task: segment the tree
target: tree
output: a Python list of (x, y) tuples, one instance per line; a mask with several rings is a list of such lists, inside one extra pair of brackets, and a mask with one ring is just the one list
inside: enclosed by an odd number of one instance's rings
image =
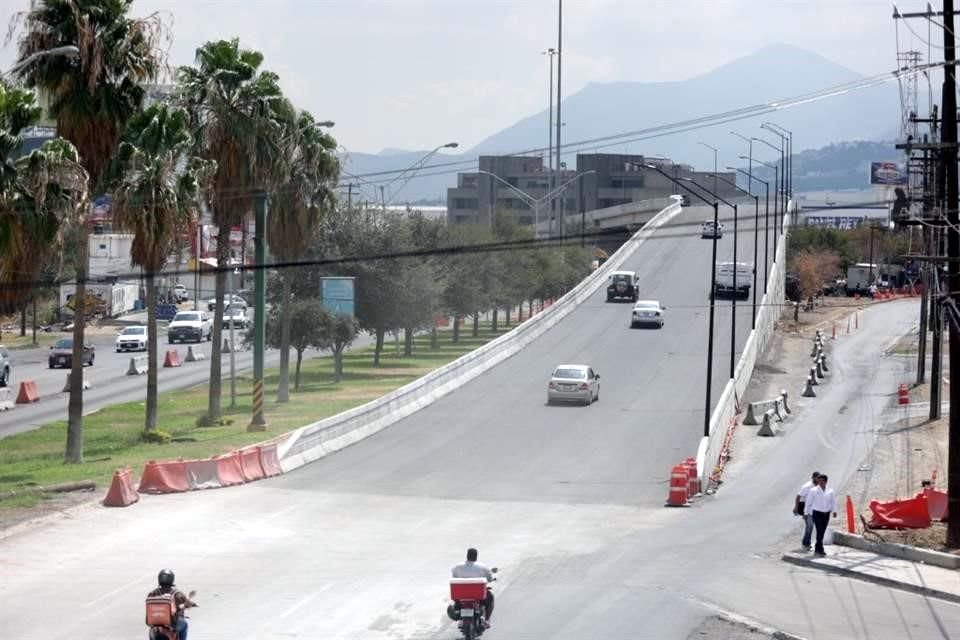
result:
[(461, 319), (489, 306), (490, 302), (483, 271), (488, 264), (488, 255), (478, 250), (485, 244), (490, 243), (490, 233), (487, 227), (472, 225), (456, 225), (448, 228), (445, 247), (453, 252), (444, 257), (444, 270), (447, 276), (442, 297), (444, 307), (454, 318), (452, 342), (459, 343)]
[[(289, 313), (290, 321), (290, 343), (297, 355), (294, 389), (300, 390), (300, 376), (303, 354), (308, 348), (329, 349), (329, 322), (326, 311), (317, 297), (292, 300)], [(265, 343), (274, 348), (279, 348), (281, 340), (281, 324), (279, 311), (275, 306), (267, 317)], [(247, 336), (247, 342), (252, 341), (252, 329)]]
[(214, 168), (211, 163), (189, 155), (194, 142), (189, 130), (189, 116), (184, 110), (155, 103), (145, 111), (133, 117), (126, 128), (111, 172), (110, 183), (113, 199), (114, 224), (134, 233), (131, 251), (132, 264), (142, 267), (147, 297), (148, 365), (146, 406), (144, 427), (146, 432), (156, 431), (157, 413), (157, 298), (154, 284), (155, 276), (163, 267), (196, 216), (202, 187)]
[[(339, 162), (335, 155), (336, 143), (333, 137), (321, 131), (312, 115), (306, 111), (296, 114), (292, 107), (287, 107), (280, 160), (283, 164), (278, 173), (276, 187), (271, 200), (271, 214), (268, 220), (267, 238), (273, 258), (281, 262), (290, 262), (301, 259), (325, 214), (335, 206), (334, 187), (339, 175)], [(290, 304), (294, 271), (288, 267), (282, 273), (280, 364), (277, 397), (277, 402), (287, 402), (289, 398)]]
[[(18, 63), (32, 61), (17, 72), (29, 88), (37, 88), (48, 100), (50, 115), (56, 120), (58, 135), (73, 143), (88, 174), (89, 193), (98, 193), (105, 169), (116, 151), (121, 131), (125, 124), (141, 107), (145, 93), (144, 83), (155, 80), (162, 63), (162, 54), (158, 46), (167, 29), (156, 13), (141, 19), (128, 17), (132, 0), (37, 0), (30, 9), (15, 16), (12, 28), (23, 22), (25, 29), (19, 41)], [(85, 340), (85, 313), (77, 313), (74, 324), (72, 365), (65, 460), (72, 463), (82, 462), (83, 394), (82, 351)], [(84, 300), (88, 258), (85, 216), (77, 214), (76, 296)], [(59, 55), (44, 55), (47, 51), (64, 46), (75, 46), (79, 52), (75, 58)]]
[(206, 199), (218, 228), (217, 251), (216, 301), (210, 370), (208, 409), (205, 422), (217, 422), (221, 416), (221, 356), (223, 303), (230, 252), (230, 228), (243, 222), (246, 214), (252, 209), (255, 195), (275, 182), (280, 161), (284, 114), (288, 104), (283, 98), (277, 74), (259, 69), (264, 57), (260, 52), (240, 48), (239, 40), (208, 42), (196, 50), (196, 67), (181, 67), (178, 76), (178, 99), (191, 115), (191, 128), (195, 134), (195, 154), (217, 164)]
[[(810, 300), (819, 291), (823, 288), (825, 282), (834, 278), (839, 268), (840, 258), (834, 251), (804, 249), (793, 257), (792, 264), (792, 269), (797, 275), (801, 300)], [(799, 322), (799, 302), (795, 308), (794, 321)]]
[(343, 366), (343, 352), (355, 339), (359, 330), (359, 326), (357, 322), (352, 316), (338, 313), (325, 313), (325, 325), (326, 341), (333, 354), (334, 360), (334, 383), (338, 383), (342, 380)]

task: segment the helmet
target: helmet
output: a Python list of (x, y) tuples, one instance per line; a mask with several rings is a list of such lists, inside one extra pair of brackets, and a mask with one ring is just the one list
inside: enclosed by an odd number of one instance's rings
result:
[(164, 569), (159, 572), (158, 577), (158, 582), (160, 586), (164, 586), (169, 587), (174, 585), (175, 577), (174, 572), (169, 569)]

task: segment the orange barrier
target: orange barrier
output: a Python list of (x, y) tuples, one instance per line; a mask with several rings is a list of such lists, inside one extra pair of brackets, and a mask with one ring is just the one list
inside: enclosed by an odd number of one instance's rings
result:
[(191, 489), (187, 473), (187, 463), (181, 460), (161, 462), (151, 461), (146, 463), (138, 488), (140, 493), (162, 493), (183, 492)]
[(202, 460), (191, 460), (185, 461), (187, 479), (191, 490), (201, 489), (218, 488), (222, 486), (219, 478), (217, 461), (214, 459), (204, 459)]
[(21, 382), (18, 395), (16, 399), (16, 404), (27, 404), (39, 401), (39, 393), (35, 381), (31, 380), (25, 380)]
[(910, 403), (909, 393), (908, 386), (904, 383), (898, 384), (898, 405), (906, 405)]
[(103, 506), (114, 507), (125, 507), (131, 505), (139, 500), (139, 495), (133, 485), (131, 469), (127, 467), (124, 469), (119, 469), (115, 471), (111, 485), (103, 501)]
[(280, 465), (278, 456), (276, 442), (257, 447), (261, 466), (264, 472), (265, 476), (270, 477), (281, 475), (283, 471)]
[(166, 352), (163, 367), (181, 367), (182, 363), (177, 350), (173, 349), (174, 350), (167, 350)]
[(670, 486), (666, 506), (683, 506), (687, 504), (688, 500), (688, 475), (684, 466), (678, 464), (673, 467), (671, 473)]
[(906, 500), (898, 500), (882, 503), (876, 500), (871, 501), (869, 505), (872, 515), (868, 526), (873, 529), (911, 529), (926, 528), (932, 525), (926, 498), (922, 493), (916, 497)]
[(855, 534), (855, 517), (853, 503), (851, 498), (848, 494), (846, 497), (846, 514), (847, 532), (851, 534)]
[(258, 449), (255, 447), (253, 448), (240, 450), (238, 453), (243, 477), (246, 482), (256, 481), (265, 477), (264, 471), (261, 465)]
[(225, 487), (244, 483), (245, 479), (242, 470), (239, 451), (214, 458), (217, 464), (217, 473), (219, 480), (221, 486)]
[(933, 488), (925, 488), (921, 495), (925, 496), (927, 503), (928, 513), (931, 519), (946, 522), (948, 521), (948, 494)]
[(688, 499), (700, 493), (700, 483), (697, 471), (697, 466), (696, 459), (692, 457), (687, 457), (682, 463), (686, 470), (688, 475)]

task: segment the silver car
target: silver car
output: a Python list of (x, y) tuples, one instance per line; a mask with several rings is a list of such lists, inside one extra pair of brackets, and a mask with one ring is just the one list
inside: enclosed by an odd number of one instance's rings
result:
[(661, 328), (664, 326), (665, 308), (658, 300), (640, 300), (634, 306), (631, 316), (631, 328), (646, 325)]
[(577, 402), (589, 406), (594, 401), (599, 400), (600, 376), (594, 372), (590, 366), (575, 364), (560, 364), (554, 371), (548, 384), (548, 390), (547, 403), (560, 402)]

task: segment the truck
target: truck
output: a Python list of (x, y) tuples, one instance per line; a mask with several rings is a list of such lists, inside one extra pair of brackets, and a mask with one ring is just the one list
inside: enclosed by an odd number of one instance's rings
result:
[(716, 296), (726, 294), (746, 298), (749, 294), (753, 276), (754, 264), (747, 262), (719, 262), (716, 266), (716, 271), (714, 284)]
[(848, 296), (858, 292), (866, 293), (871, 284), (875, 283), (880, 274), (879, 265), (867, 263), (856, 263), (847, 267), (846, 288)]

